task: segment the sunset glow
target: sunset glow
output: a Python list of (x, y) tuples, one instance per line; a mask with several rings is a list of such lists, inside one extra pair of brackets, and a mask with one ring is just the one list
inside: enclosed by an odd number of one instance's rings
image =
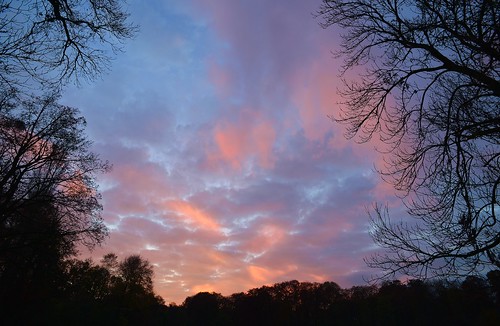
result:
[(330, 54), (338, 45), (340, 31), (333, 29), (323, 30), (313, 16), (321, 1), (285, 0), (276, 1), (260, 0), (249, 1), (149, 0), (128, 2), (132, 21), (140, 25), (140, 34), (126, 44), (111, 66), (111, 71), (95, 83), (72, 87), (65, 92), (62, 103), (81, 109), (88, 122), (87, 131), (94, 144), (94, 151), (113, 164), (113, 170), (99, 179), (103, 200), (103, 217), (110, 230), (110, 237), (91, 253), (81, 250), (82, 257), (92, 257), (97, 261), (106, 253), (113, 252), (120, 256), (139, 254), (148, 259), (155, 267), (154, 290), (168, 302), (182, 303), (186, 297), (202, 291), (216, 292), (227, 295), (267, 284), (290, 280), (318, 282), (333, 281), (344, 287), (363, 284), (375, 271), (365, 266), (363, 259), (375, 250), (369, 234), (367, 210), (374, 201), (395, 203), (392, 189), (384, 184), (373, 170), (374, 164), (381, 161), (372, 144), (359, 145), (344, 138), (344, 129), (327, 117), (338, 114), (341, 105), (336, 90), (342, 84), (338, 76), (340, 62)]

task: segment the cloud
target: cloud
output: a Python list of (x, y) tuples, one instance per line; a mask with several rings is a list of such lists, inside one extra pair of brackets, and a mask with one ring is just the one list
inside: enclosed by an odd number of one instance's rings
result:
[(233, 123), (228, 121), (219, 122), (214, 129), (214, 139), (217, 149), (215, 153), (208, 153), (212, 165), (219, 165), (220, 161), (224, 161), (232, 168), (240, 172), (245, 162), (254, 157), (261, 168), (269, 169), (273, 167), (275, 160), (273, 150), (274, 144), (276, 137), (276, 132), (272, 122), (259, 119), (251, 110), (243, 111), (242, 118)]
[(81, 108), (87, 119), (89, 134), (95, 142), (94, 150), (114, 164), (113, 172), (99, 178), (103, 197), (105, 222), (110, 226), (111, 234), (106, 243), (91, 254), (96, 259), (111, 250), (122, 256), (139, 253), (155, 265), (155, 290), (168, 301), (183, 302), (185, 297), (201, 291), (216, 291), (225, 295), (263, 285), (293, 279), (304, 281), (334, 281), (344, 286), (351, 286), (369, 272), (361, 259), (375, 249), (368, 233), (366, 209), (374, 200), (385, 201), (390, 199), (391, 189), (382, 184), (372, 169), (377, 156), (370, 145), (358, 146), (342, 138), (343, 129), (326, 117), (339, 111), (336, 94), (338, 63), (333, 60), (330, 52), (338, 38), (338, 32), (321, 30), (312, 16), (320, 1), (156, 1), (131, 5), (132, 16), (141, 24), (141, 34), (127, 46), (126, 52), (118, 56), (111, 72), (93, 85), (68, 90), (63, 99), (65, 103)]
[(189, 224), (194, 224), (194, 227), (200, 227), (209, 230), (216, 231), (220, 231), (220, 226), (218, 222), (211, 216), (202, 210), (198, 208), (192, 204), (185, 201), (175, 200), (173, 201), (167, 201), (165, 204), (166, 208), (172, 210), (178, 216), (182, 219)]

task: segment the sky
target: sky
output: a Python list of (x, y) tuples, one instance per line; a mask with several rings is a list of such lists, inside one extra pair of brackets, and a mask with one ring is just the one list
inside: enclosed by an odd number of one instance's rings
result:
[(112, 172), (99, 177), (104, 219), (111, 236), (91, 253), (82, 250), (82, 257), (93, 257), (96, 262), (106, 253), (113, 252), (122, 258), (131, 254), (140, 254), (154, 265), (154, 290), (168, 302), (182, 303), (186, 297), (205, 291), (226, 295), (289, 280), (316, 282), (333, 281), (344, 287), (363, 284), (378, 271), (367, 268), (363, 260), (378, 250), (369, 235), (369, 210), (374, 202), (398, 205), (392, 190), (373, 170), (381, 159), (371, 143), (362, 145), (344, 138), (344, 126), (332, 122), (328, 116), (337, 116), (342, 105), (336, 89), (342, 85), (339, 75), (341, 60), (334, 58), (331, 52), (338, 49), (341, 31), (334, 28), (322, 29), (314, 15), (320, 4), (320, 0), (212, 0), (160, 0), (130, 1), (127, 6), (132, 22), (141, 26), (138, 35), (124, 44), (124, 52), (116, 54), (109, 71), (94, 82), (66, 88), (61, 102), (80, 109), (87, 121), (87, 134), (94, 143), (93, 151), (113, 164)]

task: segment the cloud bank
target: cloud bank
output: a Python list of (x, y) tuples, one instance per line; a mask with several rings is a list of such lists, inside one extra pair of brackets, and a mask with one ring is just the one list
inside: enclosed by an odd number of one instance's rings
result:
[(331, 51), (338, 45), (339, 31), (321, 29), (313, 15), (320, 1), (195, 1), (166, 1), (154, 0), (130, 5), (132, 20), (141, 25), (141, 32), (113, 62), (112, 71), (96, 84), (68, 89), (63, 99), (66, 104), (80, 108), (88, 121), (88, 133), (94, 141), (95, 151), (115, 165), (113, 171), (99, 179), (103, 196), (104, 218), (111, 231), (110, 237), (103, 246), (90, 254), (97, 259), (111, 250), (121, 256), (139, 253), (155, 265), (155, 290), (168, 302), (182, 303), (183, 299), (200, 291), (214, 291), (226, 295), (264, 285), (292, 279), (321, 282), (331, 280), (345, 286), (360, 284), (375, 271), (367, 270), (362, 259), (375, 250), (368, 233), (366, 208), (373, 202), (391, 200), (391, 189), (383, 185), (373, 170), (373, 164), (378, 158), (371, 145), (357, 145), (344, 139), (342, 127), (331, 122), (328, 116), (337, 114), (338, 61), (332, 58)]

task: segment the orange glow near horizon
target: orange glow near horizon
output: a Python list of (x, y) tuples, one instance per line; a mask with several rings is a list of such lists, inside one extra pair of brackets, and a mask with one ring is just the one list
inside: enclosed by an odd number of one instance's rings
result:
[(90, 254), (97, 263), (107, 252), (114, 252), (121, 258), (131, 254), (141, 254), (154, 265), (154, 290), (168, 302), (181, 302), (200, 291), (216, 292), (226, 295), (289, 280), (321, 282), (334, 280), (342, 286), (359, 285), (370, 272), (362, 259), (376, 250), (368, 233), (368, 218), (366, 210), (375, 200), (392, 203), (392, 188), (382, 183), (372, 170), (377, 157), (372, 144), (358, 145), (343, 138), (343, 126), (333, 123), (327, 116), (339, 114), (340, 106), (336, 88), (342, 84), (337, 75), (340, 62), (331, 56), (340, 31), (321, 29), (310, 13), (317, 10), (318, 1), (241, 1), (225, 0), (203, 1), (183, 0), (161, 5), (139, 2), (129, 4), (142, 29), (132, 45), (113, 62), (113, 70), (94, 86), (77, 88), (64, 95), (66, 103), (82, 108), (97, 154), (113, 163), (113, 170), (102, 177), (103, 219), (110, 228), (110, 238)]

